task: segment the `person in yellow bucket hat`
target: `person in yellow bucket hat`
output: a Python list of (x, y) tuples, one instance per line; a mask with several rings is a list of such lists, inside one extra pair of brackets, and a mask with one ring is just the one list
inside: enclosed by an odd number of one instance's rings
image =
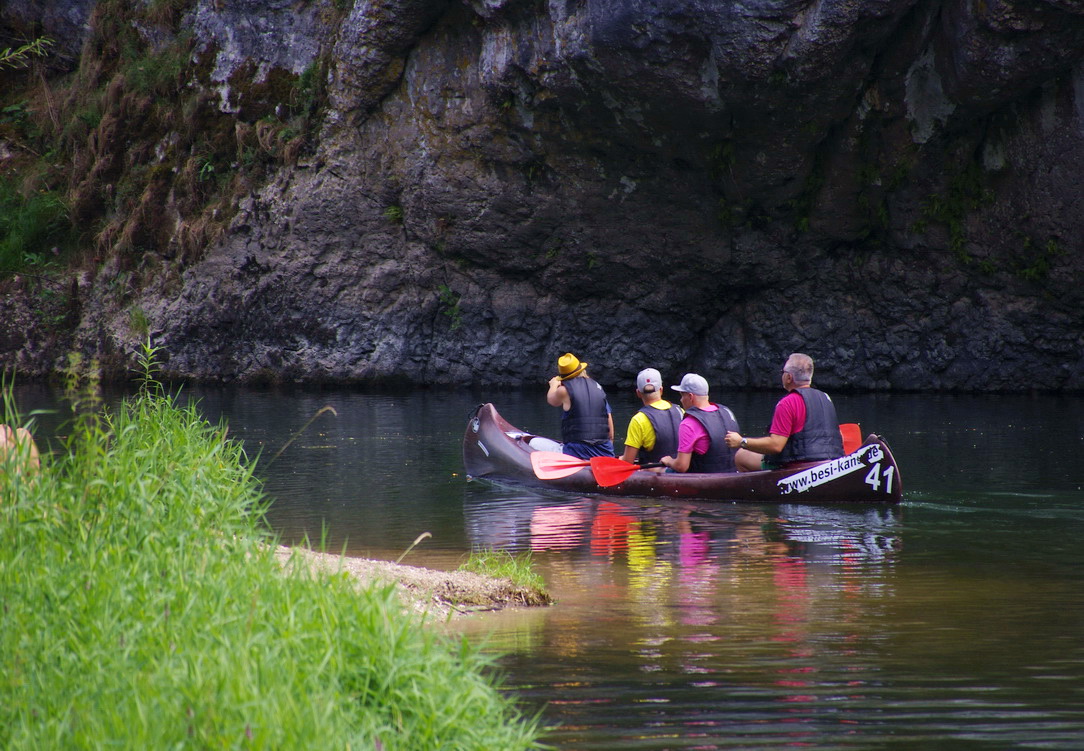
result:
[(561, 430), (563, 443), (562, 452), (585, 460), (595, 456), (614, 456), (613, 439), (614, 432), (612, 414), (605, 391), (601, 385), (587, 375), (588, 363), (580, 361), (573, 353), (567, 353), (558, 358), (558, 374), (550, 378), (546, 401), (552, 406), (562, 408)]

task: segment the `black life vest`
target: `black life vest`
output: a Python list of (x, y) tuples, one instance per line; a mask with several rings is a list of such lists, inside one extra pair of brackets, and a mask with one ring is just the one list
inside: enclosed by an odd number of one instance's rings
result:
[(691, 407), (686, 410), (686, 415), (698, 420), (704, 427), (710, 439), (710, 446), (705, 454), (692, 453), (689, 468), (689, 472), (707, 472), (714, 473), (733, 472), (737, 469), (733, 458), (737, 450), (726, 447), (725, 436), (728, 431), (739, 431), (738, 423), (731, 410), (723, 405), (717, 405), (718, 411), (708, 412), (696, 407)]
[(571, 407), (563, 416), (561, 428), (563, 442), (588, 443), (600, 443), (610, 440), (606, 395), (601, 385), (589, 377), (579, 376), (562, 382), (571, 399)]
[(640, 449), (639, 457), (640, 463), (647, 463), (656, 462), (664, 456), (676, 456), (678, 443), (678, 431), (682, 416), (681, 407), (672, 403), (669, 409), (663, 410), (647, 405), (640, 409), (651, 423), (655, 436), (654, 446), (650, 451), (645, 448)]
[(790, 436), (782, 452), (773, 459), (773, 463), (783, 464), (830, 459), (843, 456), (843, 446), (836, 411), (830, 398), (822, 391), (809, 387), (794, 390), (803, 398), (806, 409), (806, 420), (802, 430)]

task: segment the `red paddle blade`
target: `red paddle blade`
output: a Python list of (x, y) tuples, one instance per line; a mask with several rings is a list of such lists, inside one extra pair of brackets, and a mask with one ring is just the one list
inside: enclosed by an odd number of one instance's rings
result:
[(862, 444), (862, 439), (860, 425), (856, 423), (839, 424), (843, 445), (844, 454), (850, 454), (859, 448)]
[(617, 458), (600, 456), (591, 458), (590, 465), (597, 484), (601, 487), (608, 487), (620, 484), (634, 472), (640, 469), (639, 465), (629, 463)]
[(544, 451), (535, 451), (530, 454), (531, 461), (536, 477), (543, 480), (560, 478), (569, 476), (590, 465), (589, 461), (560, 453)]

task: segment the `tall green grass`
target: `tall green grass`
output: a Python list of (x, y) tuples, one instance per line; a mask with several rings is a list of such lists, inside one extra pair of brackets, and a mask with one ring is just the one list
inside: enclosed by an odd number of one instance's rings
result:
[(465, 641), (450, 641), (400, 610), (392, 588), (375, 588), (359, 593), (346, 574), (320, 575), (292, 565), (287, 573), (275, 562), (260, 522), (265, 502), (241, 447), (177, 400), (150, 388), (113, 411), (80, 416), (65, 446), (43, 460), (42, 473), (30, 483), (0, 474), (0, 747), (7, 749), (73, 748), (406, 749), (533, 749), (540, 731), (536, 721), (524, 718), (491, 676), (489, 659)]

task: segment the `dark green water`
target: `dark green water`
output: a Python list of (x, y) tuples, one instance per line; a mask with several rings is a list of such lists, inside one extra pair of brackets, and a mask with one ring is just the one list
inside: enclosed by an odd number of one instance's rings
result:
[[(395, 560), (423, 531), (433, 533), (402, 562), (453, 569), (473, 547), (530, 551), (559, 603), (549, 609), (507, 612), (456, 626), (502, 653), (507, 686), (555, 727), (547, 741), (561, 749), (939, 749), (1084, 749), (1084, 474), (1084, 398), (836, 395), (840, 417), (886, 437), (900, 465), (906, 501), (898, 507), (825, 508), (791, 505), (733, 505), (544, 494), (465, 481), (459, 444), (469, 411), (488, 399), (516, 426), (551, 435), (559, 422), (538, 393), (419, 392), (408, 395), (312, 394), (188, 389), (210, 420), (228, 419), (231, 434), (262, 457), (259, 471), (274, 502), (269, 519), (288, 541), (325, 534), (332, 550)], [(760, 434), (778, 394), (756, 393), (724, 398), (749, 432)], [(620, 434), (636, 406), (627, 395), (611, 395)], [(325, 404), (339, 414), (322, 416), (273, 462), (267, 461)], [(49, 402), (49, 395), (26, 386), (19, 391), (23, 410)]]

